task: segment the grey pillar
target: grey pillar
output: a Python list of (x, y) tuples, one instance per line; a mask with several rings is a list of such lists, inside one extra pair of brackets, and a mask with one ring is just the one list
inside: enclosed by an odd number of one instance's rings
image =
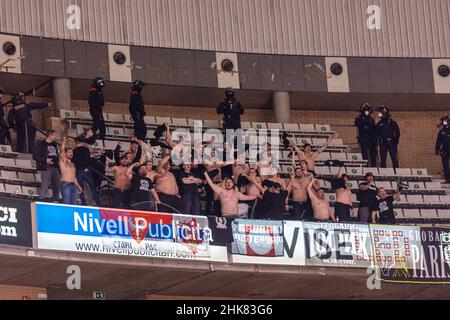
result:
[(70, 110), (71, 108), (71, 83), (70, 79), (60, 78), (55, 78), (53, 81), (53, 89), (55, 109), (59, 111), (59, 110), (63, 109)]
[(291, 118), (290, 105), (290, 96), (289, 92), (282, 91), (278, 91), (273, 93), (273, 105), (275, 122), (280, 123), (289, 123)]

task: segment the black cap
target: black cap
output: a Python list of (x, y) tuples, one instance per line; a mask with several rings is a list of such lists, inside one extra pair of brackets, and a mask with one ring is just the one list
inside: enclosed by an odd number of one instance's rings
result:
[(371, 177), (375, 177), (374, 176), (372, 172), (367, 172), (365, 176), (365, 178), (367, 178), (371, 176)]

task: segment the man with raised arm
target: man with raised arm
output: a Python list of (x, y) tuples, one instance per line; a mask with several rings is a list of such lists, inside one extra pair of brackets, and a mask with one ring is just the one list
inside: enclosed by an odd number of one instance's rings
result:
[(297, 146), (293, 144), (292, 145), (295, 151), (298, 155), (299, 161), (306, 161), (308, 164), (308, 170), (312, 172), (314, 172), (315, 166), (315, 162), (319, 157), (321, 153), (325, 151), (328, 146), (332, 143), (333, 138), (331, 135), (327, 140), (327, 142), (318, 150), (314, 152), (312, 150), (312, 146), (309, 144), (305, 144), (302, 149), (301, 149)]
[[(150, 202), (155, 202), (155, 207), (157, 211), (158, 209), (157, 205), (161, 203), (160, 202), (159, 197), (156, 191), (155, 191), (153, 183), (151, 179), (147, 177), (148, 172), (146, 164), (136, 163), (129, 167), (126, 173), (127, 178), (131, 181), (130, 194), (130, 202), (131, 206), (141, 203)], [(137, 173), (134, 175), (134, 171), (137, 167)]]
[(347, 185), (349, 179), (348, 175), (347, 175), (342, 172), (343, 167), (340, 167), (337, 175), (337, 179), (330, 180), (332, 188), (336, 191), (335, 215), (339, 222), (347, 222), (351, 221), (351, 213), (353, 208), (352, 193), (350, 189)]
[(401, 188), (393, 194), (389, 196), (384, 188), (378, 188), (378, 198), (379, 198), (372, 208), (372, 223), (375, 224), (396, 225), (396, 219), (394, 209), (394, 202), (400, 198)]
[(322, 188), (317, 191), (314, 191), (313, 186), (317, 179), (312, 179), (308, 186), (308, 194), (311, 200), (314, 214), (314, 218), (319, 221), (329, 221), (331, 220), (336, 222), (335, 217), (331, 210), (328, 202), (325, 198), (325, 192)]
[[(179, 189), (175, 175), (171, 171), (171, 167), (170, 162), (171, 156), (167, 155), (159, 162), (156, 173), (155, 184), (155, 188), (158, 193), (160, 199), (162, 203), (167, 205), (171, 207), (170, 210), (176, 209), (178, 211), (182, 212), (184, 209), (184, 203), (179, 193)], [(164, 209), (168, 209), (165, 206)]]
[(125, 155), (120, 158), (120, 164), (109, 168), (108, 164), (105, 165), (105, 172), (114, 172), (114, 186), (112, 204), (114, 208), (124, 209), (129, 207), (129, 192), (131, 185), (131, 180), (127, 174), (129, 168), (128, 161), (126, 155)]
[(239, 201), (253, 201), (258, 197), (255, 195), (249, 196), (241, 193), (235, 190), (234, 182), (232, 178), (226, 178), (224, 183), (225, 189), (215, 185), (209, 176), (207, 172), (205, 172), (205, 177), (208, 183), (211, 188), (219, 197), (221, 205), (221, 215), (224, 217), (239, 217), (239, 212), (238, 207)]
[(284, 190), (279, 182), (269, 182), (270, 187), (266, 189), (258, 182), (254, 176), (247, 176), (252, 184), (257, 187), (260, 192), (263, 196), (262, 203), (264, 208), (260, 214), (262, 213), (262, 217), (259, 218), (264, 218), (272, 220), (283, 220), (284, 216), (284, 212), (289, 211), (288, 202), (288, 197), (290, 192), (292, 188), (291, 184), (288, 189)]
[(59, 164), (61, 175), (61, 189), (63, 200), (63, 204), (73, 205), (77, 205), (78, 193), (83, 192), (76, 178), (76, 166), (72, 163), (73, 153), (73, 149), (66, 149), (66, 143), (69, 137), (65, 137), (60, 147)]

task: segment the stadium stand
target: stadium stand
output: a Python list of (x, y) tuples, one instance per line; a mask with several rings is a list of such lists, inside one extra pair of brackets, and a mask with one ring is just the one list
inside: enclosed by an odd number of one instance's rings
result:
[[(336, 198), (329, 182), (325, 180), (334, 177), (337, 173), (338, 168), (324, 166), (325, 162), (329, 160), (339, 160), (345, 163), (345, 173), (349, 175), (350, 179), (348, 186), (353, 192), (354, 207), (358, 205), (355, 194), (366, 173), (371, 171), (376, 177), (376, 186), (385, 188), (389, 193), (396, 189), (398, 180), (407, 181), (409, 189), (403, 192), (400, 200), (395, 204), (397, 216), (401, 223), (447, 223), (450, 219), (450, 197), (442, 187), (440, 182), (433, 179), (424, 168), (400, 168), (396, 170), (389, 168), (372, 168), (367, 166), (367, 162), (363, 160), (361, 154), (349, 152), (350, 148), (339, 138), (334, 138), (331, 144), (320, 156), (316, 163), (316, 170), (321, 185), (326, 191), (326, 196), (332, 207)], [(40, 182), (40, 177), (36, 171), (34, 162), (25, 156), (13, 152), (10, 146), (0, 146), (0, 194), (23, 198), (35, 199)], [(286, 131), (292, 136), (291, 140), (299, 145), (310, 143), (315, 151), (325, 143), (327, 138), (336, 135), (330, 125), (316, 124), (305, 124), (259, 123), (242, 122), (243, 129), (252, 128), (256, 130), (276, 129), (280, 131), (280, 146), (282, 133)], [(107, 113), (105, 117), (107, 128), (107, 136), (105, 141), (98, 140), (94, 146), (97, 149), (114, 150), (120, 140), (123, 149), (129, 148), (129, 140), (133, 133), (133, 123), (129, 115)], [(149, 138), (153, 138), (153, 133), (157, 126), (166, 123), (170, 124), (172, 130), (181, 129), (190, 129), (194, 123), (201, 123), (204, 130), (222, 128), (219, 120), (201, 120), (181, 118), (159, 117), (147, 116), (146, 121)], [(68, 110), (61, 110), (60, 114), (62, 122), (66, 124), (68, 134), (73, 136), (82, 134), (84, 129), (91, 125), (91, 118), (88, 112)], [(293, 170), (289, 156), (289, 150), (284, 150), (281, 146), (279, 173), (283, 179), (288, 180)], [(154, 161), (155, 166), (159, 161), (161, 154)]]

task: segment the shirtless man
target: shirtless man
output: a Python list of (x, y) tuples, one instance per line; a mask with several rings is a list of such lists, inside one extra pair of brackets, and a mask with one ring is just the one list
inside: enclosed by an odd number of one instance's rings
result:
[[(309, 177), (313, 176), (313, 172), (310, 172), (308, 169), (308, 163), (306, 160), (302, 160), (301, 159), (299, 168), (300, 168), (303, 174), (304, 175)], [(291, 156), (291, 160), (292, 168), (297, 168), (296, 159), (295, 161), (294, 153), (292, 153)]]
[(266, 145), (262, 154), (262, 159), (259, 160), (255, 167), (257, 169), (262, 180), (266, 180), (272, 176), (272, 159), (269, 145)]
[(150, 179), (153, 183), (154, 182), (156, 177), (156, 173), (153, 169), (153, 161), (147, 161), (145, 164), (147, 171), (146, 177)]
[[(221, 172), (222, 164), (218, 161), (215, 149), (212, 149), (210, 155), (205, 153), (203, 162), (206, 170), (214, 183), (217, 184), (222, 181), (222, 174)], [(206, 206), (205, 210), (207, 215), (211, 214), (211, 211), (213, 206), (214, 196), (214, 192), (205, 180), (204, 182), (206, 194)]]
[(320, 149), (315, 152), (312, 151), (312, 147), (309, 143), (304, 145), (303, 149), (301, 149), (297, 146), (293, 144), (292, 145), (294, 149), (298, 156), (299, 161), (305, 160), (308, 164), (308, 170), (312, 172), (314, 172), (315, 166), (315, 162), (319, 157), (321, 153), (325, 151), (327, 147), (331, 144), (333, 137), (330, 136), (327, 141)]
[(68, 137), (65, 137), (62, 144), (60, 149), (59, 164), (60, 169), (61, 173), (61, 190), (63, 198), (63, 204), (73, 205), (77, 204), (78, 193), (83, 192), (76, 178), (76, 170), (75, 166), (72, 162), (73, 154), (73, 150), (65, 148)]
[[(135, 163), (142, 163), (145, 161), (147, 154), (152, 151), (149, 146), (142, 141), (135, 138), (132, 138), (129, 151), (128, 150), (125, 154), (127, 161), (130, 166)], [(116, 148), (114, 152), (114, 158), (116, 161), (116, 165), (120, 165), (120, 161), (121, 157), (120, 155), (121, 147), (121, 142), (118, 142)]]
[(342, 173), (342, 166), (338, 173), (338, 179), (332, 181), (332, 188), (336, 190), (335, 215), (339, 222), (347, 222), (351, 221), (351, 213), (353, 205), (352, 196), (352, 192), (347, 186), (349, 179), (347, 175)]
[(307, 205), (308, 197), (308, 193), (307, 189), (310, 182), (311, 182), (312, 176), (308, 176), (304, 174), (302, 168), (296, 168), (287, 189), (291, 189), (293, 204), (293, 211), (292, 218), (295, 220), (299, 220), (303, 219), (303, 216)]
[[(184, 204), (180, 195), (179, 190), (175, 176), (171, 171), (170, 164), (171, 155), (167, 155), (162, 159), (158, 165), (156, 173), (155, 184), (155, 188), (162, 203), (174, 208), (168, 208), (173, 211), (175, 209), (181, 212), (184, 208)], [(167, 207), (163, 205), (161, 210), (167, 209)], [(173, 213), (178, 213), (178, 212), (170, 212)]]
[(330, 221), (328, 220), (336, 221), (334, 215), (330, 209), (329, 203), (325, 199), (325, 193), (323, 189), (319, 189), (317, 192), (313, 190), (313, 186), (317, 179), (312, 179), (308, 186), (308, 194), (311, 200), (314, 214), (314, 218), (319, 221)]
[(244, 162), (236, 161), (233, 165), (232, 171), (233, 173), (234, 183), (237, 184), (238, 184), (239, 177), (242, 175), (247, 175), (249, 171), (249, 166)]
[(207, 172), (205, 172), (205, 177), (209, 185), (213, 190), (219, 197), (221, 205), (221, 215), (224, 217), (239, 217), (239, 208), (238, 210), (239, 201), (252, 201), (258, 197), (254, 195), (252, 196), (244, 195), (236, 190), (235, 191), (235, 187), (233, 179), (229, 178), (225, 179), (225, 189), (218, 186), (213, 183)]
[(254, 182), (251, 181), (255, 180), (258, 184), (262, 185), (262, 181), (260, 177), (257, 175), (257, 171), (255, 168), (251, 168), (253, 169), (250, 169), (248, 174), (249, 182), (248, 187), (247, 185), (247, 190), (246, 194), (251, 196), (255, 195), (259, 197), (260, 195), (261, 197), (261, 192), (258, 187)]
[(127, 157), (126, 154), (120, 158), (120, 165), (109, 168), (108, 164), (105, 165), (105, 172), (113, 172), (115, 177), (114, 181), (114, 185), (113, 196), (112, 204), (114, 208), (128, 208), (129, 204), (129, 190), (131, 186), (131, 179), (127, 176), (127, 172), (129, 168)]

